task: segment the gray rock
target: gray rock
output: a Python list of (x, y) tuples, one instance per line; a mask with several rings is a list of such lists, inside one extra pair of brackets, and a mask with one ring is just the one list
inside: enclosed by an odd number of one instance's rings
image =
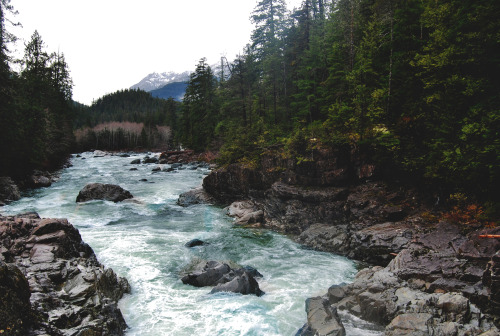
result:
[(152, 157), (146, 156), (142, 161), (142, 163), (147, 164), (155, 163), (155, 164), (159, 162), (159, 159), (156, 157)]
[(203, 265), (201, 269), (197, 269), (181, 278), (181, 280), (184, 284), (188, 284), (197, 287), (215, 286), (210, 293), (227, 292), (239, 293), (244, 295), (253, 294), (259, 296), (263, 296), (264, 292), (260, 290), (259, 285), (253, 276), (262, 276), (256, 269), (249, 267), (241, 268), (234, 270), (227, 264), (216, 261), (208, 261)]
[(208, 245), (206, 244), (209, 244), (199, 239), (193, 239), (186, 243), (184, 246), (190, 248), (198, 246)]
[(31, 295), (28, 282), (20, 270), (15, 265), (8, 265), (0, 260), (0, 330), (4, 331), (13, 328), (13, 332), (9, 335), (22, 335), (27, 334), (27, 330), (33, 322), (31, 311), (30, 297)]
[(405, 314), (399, 315), (392, 320), (390, 324), (386, 328), (385, 336), (397, 336), (401, 335), (416, 336), (426, 336), (430, 335), (428, 325), (431, 321), (432, 315), (428, 313), (409, 313)]
[(224, 275), (230, 273), (231, 269), (227, 264), (214, 261), (208, 261), (202, 269), (188, 274), (180, 279), (184, 284), (188, 284), (197, 287), (214, 286), (218, 284), (218, 282)]
[(212, 294), (220, 292), (228, 292), (237, 293), (245, 295), (253, 294), (257, 296), (261, 296), (265, 293), (260, 289), (256, 280), (247, 272), (243, 272), (243, 274), (234, 276), (231, 280), (223, 284), (219, 284), (212, 289), (210, 293)]
[(41, 171), (35, 170), (31, 176), (30, 175), (28, 186), (34, 188), (48, 187), (51, 186), (52, 182), (52, 176), (50, 173)]
[(345, 336), (345, 329), (341, 321), (336, 308), (331, 306), (327, 300), (321, 297), (314, 297), (306, 300), (307, 323), (312, 335), (331, 336)]
[(0, 201), (12, 201), (19, 200), (21, 197), (20, 192), (18, 187), (13, 181), (10, 177), (0, 177)]
[(83, 202), (91, 200), (106, 200), (115, 202), (119, 202), (128, 199), (133, 198), (132, 194), (128, 191), (124, 189), (117, 185), (109, 184), (94, 183), (90, 183), (85, 186), (79, 193), (76, 199), (76, 202)]
[(263, 223), (264, 217), (264, 212), (256, 207), (256, 205), (251, 201), (238, 201), (232, 203), (227, 209), (227, 214), (232, 217), (235, 217), (235, 224), (242, 225), (259, 224)]
[[(64, 219), (40, 219), (35, 212), (21, 215), (4, 217), (0, 215), (0, 241), (2, 245), (0, 259), (9, 262), (6, 267), (4, 261), (0, 261), (0, 330), (7, 330), (2, 323), (7, 322), (11, 329), (9, 335), (123, 335), (127, 326), (116, 302), (126, 293), (130, 291), (130, 287), (125, 279), (117, 277), (111, 269), (105, 269), (97, 260), (91, 248), (82, 241), (78, 230)], [(6, 269), (12, 274), (5, 279)], [(9, 286), (9, 291), (4, 291), (3, 285)], [(4, 309), (2, 303), (8, 303), (8, 309)]]
[(213, 204), (217, 201), (213, 197), (206, 192), (203, 188), (199, 187), (183, 193), (179, 197), (177, 203), (179, 205), (185, 207), (197, 204)]

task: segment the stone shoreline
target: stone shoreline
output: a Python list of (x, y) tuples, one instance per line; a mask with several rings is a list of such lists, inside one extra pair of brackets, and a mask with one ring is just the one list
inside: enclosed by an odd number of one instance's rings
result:
[(65, 219), (42, 219), (35, 212), (13, 216), (0, 216), (0, 333), (7, 335), (123, 335), (127, 326), (117, 305), (118, 300), (126, 293), (130, 293), (130, 287), (126, 279), (118, 277), (111, 268), (106, 268), (98, 262), (92, 248), (83, 242), (77, 229)]
[(203, 186), (206, 193), (221, 204), (228, 205), (228, 213), (236, 218), (235, 224), (266, 228), (291, 235), (298, 242), (308, 247), (340, 254), (372, 265), (360, 271), (352, 284), (335, 284), (323, 297), (310, 299), (306, 306), (308, 322), (296, 335), (343, 335), (343, 327), (336, 310), (347, 311), (361, 318), (385, 326), (385, 335), (498, 335), (500, 304), (500, 240), (478, 238), (483, 234), (500, 234), (500, 228), (484, 228), (478, 225), (460, 225), (440, 219), (435, 214), (434, 200), (425, 199), (415, 190), (392, 186), (378, 179), (372, 166), (358, 162), (356, 166), (348, 162), (343, 165), (326, 155), (304, 170), (290, 165), (263, 160), (263, 167), (259, 170), (233, 165), (214, 171), (204, 179)]

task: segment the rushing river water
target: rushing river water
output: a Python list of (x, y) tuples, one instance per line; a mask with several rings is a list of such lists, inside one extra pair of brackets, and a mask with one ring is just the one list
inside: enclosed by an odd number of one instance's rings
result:
[[(355, 263), (343, 257), (305, 249), (284, 236), (270, 231), (235, 227), (222, 208), (209, 205), (195, 205), (184, 208), (176, 204), (179, 194), (201, 185), (206, 169), (152, 173), (153, 165), (130, 165), (131, 160), (145, 156), (137, 154), (127, 158), (116, 156), (94, 157), (94, 153), (85, 153), (72, 159), (73, 166), (62, 171), (59, 180), (48, 188), (32, 191), (20, 200), (0, 209), (3, 214), (13, 214), (35, 210), (42, 217), (66, 218), (79, 229), (83, 239), (93, 248), (100, 262), (129, 280), (133, 291), (119, 302), (129, 328), (126, 335), (179, 335), (293, 335), (306, 322), (305, 299), (312, 296), (323, 295), (329, 286), (352, 280), (357, 271)], [(182, 284), (180, 274), (188, 265), (200, 260), (215, 260), (255, 267), (265, 277), (258, 280), (261, 288), (266, 294), (262, 297), (224, 293), (209, 295), (210, 288), (197, 288)], [(74, 203), (78, 193), (88, 182), (96, 182), (117, 184), (130, 191), (136, 200), (117, 203), (102, 201), (93, 201), (80, 204)], [(346, 314), (342, 316), (348, 320), (345, 324), (347, 335), (379, 335), (371, 326)], [(188, 249), (183, 245), (194, 237), (206, 241), (209, 245)], [(133, 166), (139, 170), (130, 171)]]

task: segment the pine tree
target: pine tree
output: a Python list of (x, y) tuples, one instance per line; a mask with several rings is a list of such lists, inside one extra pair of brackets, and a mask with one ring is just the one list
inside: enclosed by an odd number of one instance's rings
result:
[(217, 82), (210, 66), (207, 65), (205, 58), (201, 58), (195, 70), (190, 76), (183, 102), (182, 126), (183, 130), (182, 139), (183, 144), (195, 150), (202, 150), (207, 148), (213, 138), (214, 130), (218, 122), (218, 104), (216, 92), (217, 88)]

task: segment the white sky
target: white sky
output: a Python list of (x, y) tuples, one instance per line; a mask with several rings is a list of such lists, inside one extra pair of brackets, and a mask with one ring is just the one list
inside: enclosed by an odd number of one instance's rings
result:
[[(13, 20), (21, 23), (24, 28), (9, 28), (20, 40), (17, 45), (17, 54), (24, 54), (24, 43), (28, 42), (33, 32), (37, 29), (46, 45), (46, 51), (64, 53), (74, 83), (73, 99), (89, 105), (93, 100), (120, 89), (129, 88), (151, 72), (186, 71), (193, 71), (200, 58), (206, 57), (209, 64), (218, 63), (221, 56), (226, 56), (230, 62), (240, 53), (249, 41), (253, 25), (250, 21), (250, 15), (259, 0), (55, 0), (12, 0), (11, 3), (19, 13)], [(298, 7), (303, 0), (286, 0), (290, 8)]]

